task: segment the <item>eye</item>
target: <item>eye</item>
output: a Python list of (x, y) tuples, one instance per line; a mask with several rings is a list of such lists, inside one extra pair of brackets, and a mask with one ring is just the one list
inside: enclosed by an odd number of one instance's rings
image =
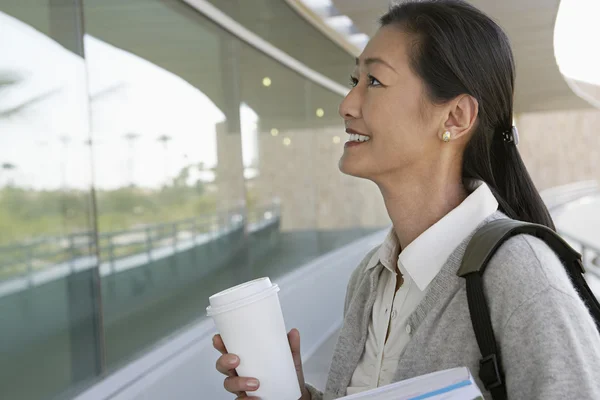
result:
[(349, 86), (353, 88), (357, 86), (358, 82), (358, 79), (353, 76), (350, 76), (349, 82)]
[(369, 86), (374, 86), (372, 87), (380, 86), (382, 85), (380, 81), (372, 75), (368, 74)]

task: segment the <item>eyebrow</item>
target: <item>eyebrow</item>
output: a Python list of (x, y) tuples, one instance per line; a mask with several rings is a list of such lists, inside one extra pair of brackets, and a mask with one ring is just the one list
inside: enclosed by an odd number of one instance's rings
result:
[[(391, 69), (395, 72), (397, 72), (391, 65), (382, 59), (381, 58), (373, 57), (369, 57), (364, 60), (364, 64), (368, 66), (372, 64), (381, 64), (386, 66)], [(359, 58), (355, 58), (355, 62), (357, 66), (361, 63), (360, 62)]]

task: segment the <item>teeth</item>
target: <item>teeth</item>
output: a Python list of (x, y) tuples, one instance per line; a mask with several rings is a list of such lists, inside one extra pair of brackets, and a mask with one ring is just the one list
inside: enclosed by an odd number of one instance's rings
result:
[(349, 134), (349, 141), (361, 142), (365, 142), (371, 139), (370, 138), (369, 136), (368, 136), (356, 134)]

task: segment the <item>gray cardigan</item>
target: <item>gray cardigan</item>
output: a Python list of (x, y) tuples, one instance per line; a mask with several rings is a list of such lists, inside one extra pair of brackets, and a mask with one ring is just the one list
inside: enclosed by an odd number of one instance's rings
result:
[[(507, 241), (491, 260), (484, 275), (484, 284), (494, 330), (501, 353), (509, 399), (600, 399), (600, 338), (592, 318), (570, 282), (564, 268), (552, 250), (537, 238), (521, 235)], [(483, 385), (477, 377), (480, 355), (469, 314), (464, 280), (456, 275), (470, 236), (452, 254), (440, 272), (430, 284), (425, 298), (408, 320), (412, 336), (400, 359), (395, 376), (395, 382), (446, 368), (469, 366), (483, 392)], [(347, 288), (343, 323), (333, 357), (324, 394), (307, 384), (313, 400), (325, 400), (343, 397), (365, 347), (367, 330), (375, 299), (377, 283), (383, 267), (381, 263), (369, 271), (364, 271), (376, 248), (364, 258), (352, 275)], [(499, 211), (482, 223), (507, 217)], [(490, 393), (484, 392), (486, 399), (491, 399)]]

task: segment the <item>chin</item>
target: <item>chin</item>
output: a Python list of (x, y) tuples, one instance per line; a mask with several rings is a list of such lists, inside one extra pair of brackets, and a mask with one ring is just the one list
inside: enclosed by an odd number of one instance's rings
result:
[(354, 163), (342, 156), (338, 164), (339, 169), (343, 174), (359, 178), (369, 179), (369, 174), (365, 173), (366, 169), (359, 166), (358, 163)]

